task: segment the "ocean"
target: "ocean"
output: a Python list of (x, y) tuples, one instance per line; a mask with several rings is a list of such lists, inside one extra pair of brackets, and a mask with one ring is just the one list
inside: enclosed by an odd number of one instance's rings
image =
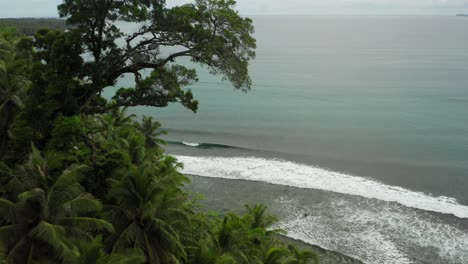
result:
[[(210, 178), (222, 178), (263, 187), (238, 189), (239, 193), (249, 192), (263, 197), (278, 186), (288, 191), (269, 194), (271, 199), (263, 199), (280, 217), (279, 227), (285, 229), (291, 237), (332, 250), (337, 250), (368, 263), (468, 263), (468, 47), (468, 18), (450, 16), (252, 16), (256, 28), (257, 58), (251, 63), (250, 72), (253, 82), (252, 90), (247, 93), (238, 92), (228, 83), (202, 69), (199, 73), (200, 82), (191, 87), (200, 104), (199, 111), (195, 114), (176, 104), (163, 109), (143, 107), (131, 109), (135, 114), (155, 116), (169, 132), (167, 151), (184, 163), (183, 173)], [(131, 78), (123, 78), (119, 84), (125, 86), (131, 83)], [(189, 65), (188, 61), (177, 61)]]

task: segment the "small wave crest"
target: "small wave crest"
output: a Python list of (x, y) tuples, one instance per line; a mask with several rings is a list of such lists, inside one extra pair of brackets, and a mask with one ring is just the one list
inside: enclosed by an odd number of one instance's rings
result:
[(255, 157), (199, 157), (176, 155), (179, 161), (184, 164), (183, 173), (209, 177), (232, 179), (237, 179), (266, 182), (274, 184), (303, 188), (315, 189), (345, 194), (358, 196), (366, 198), (398, 203), (404, 206), (423, 210), (448, 214), (452, 214), (460, 218), (468, 218), (468, 206), (461, 205), (454, 198), (442, 196), (436, 197), (420, 192), (413, 191), (400, 187), (387, 185), (371, 179), (349, 175), (320, 168), (277, 159), (267, 159)]
[(233, 146), (220, 144), (207, 143), (203, 143), (179, 141), (167, 141), (168, 144), (175, 145), (190, 147), (194, 147), (204, 149), (215, 148), (234, 149), (243, 149), (240, 147)]
[(200, 143), (197, 143), (183, 142), (184, 141), (180, 142), (184, 145), (192, 147), (199, 147), (200, 145)]

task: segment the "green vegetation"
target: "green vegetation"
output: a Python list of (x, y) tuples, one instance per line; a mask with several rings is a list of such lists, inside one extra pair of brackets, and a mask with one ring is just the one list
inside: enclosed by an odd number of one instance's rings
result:
[[(183, 6), (167, 8), (164, 1), (121, 0), (74, 1), (66, 0), (59, 7), (60, 13), (72, 27), (68, 32), (41, 29), (31, 37), (18, 37), (14, 30), (1, 28), (0, 36), (0, 262), (5, 263), (233, 263), (316, 263), (315, 253), (300, 250), (276, 240), (274, 235), (283, 232), (274, 228), (275, 218), (268, 215), (264, 206), (247, 207), (246, 215), (206, 213), (200, 210), (195, 200), (181, 188), (189, 180), (177, 170), (183, 165), (163, 151), (160, 124), (147, 116), (136, 122), (135, 116), (126, 114), (127, 107), (141, 105), (162, 107), (177, 101), (195, 112), (198, 103), (185, 87), (197, 80), (195, 70), (176, 64), (176, 58), (186, 56), (229, 80), (235, 87), (245, 91), (251, 87), (247, 69), (249, 60), (254, 57), (255, 40), (251, 36), (253, 28), (249, 19), (242, 18), (233, 9), (235, 2), (230, 0), (199, 0)], [(100, 96), (104, 88), (115, 85), (118, 77), (129, 73), (135, 77), (135, 87), (120, 89), (110, 102)], [(139, 31), (126, 35), (114, 24), (120, 20), (141, 24)], [(180, 50), (163, 57), (166, 47), (175, 47)], [(126, 39), (123, 46), (116, 45), (119, 38)]]
[(28, 36), (32, 36), (40, 29), (46, 28), (63, 32), (68, 28), (65, 20), (56, 18), (0, 18), (0, 28), (10, 27), (11, 28), (16, 28), (19, 34)]

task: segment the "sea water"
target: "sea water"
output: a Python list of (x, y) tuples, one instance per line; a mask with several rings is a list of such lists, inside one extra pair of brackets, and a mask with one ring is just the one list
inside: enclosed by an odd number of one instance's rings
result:
[[(236, 91), (230, 84), (199, 70), (200, 82), (190, 87), (201, 105), (196, 115), (176, 104), (163, 109), (142, 107), (131, 109), (135, 114), (155, 116), (169, 132), (169, 153), (175, 154), (185, 166), (182, 172), (201, 176), (264, 182), (297, 188), (313, 197), (316, 192), (322, 193), (323, 201), (290, 196), (284, 197), (274, 206), (283, 206), (284, 212), (280, 226), (288, 231), (290, 236), (334, 250), (338, 250), (369, 263), (468, 263), (468, 19), (461, 17), (436, 16), (253, 16), (258, 44), (257, 57), (251, 64), (252, 90), (247, 93)], [(129, 84), (132, 78), (123, 78), (121, 85)]]

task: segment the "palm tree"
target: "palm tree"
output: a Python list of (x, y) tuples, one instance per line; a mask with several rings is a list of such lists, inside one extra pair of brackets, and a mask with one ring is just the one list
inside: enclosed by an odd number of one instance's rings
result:
[(252, 242), (257, 245), (261, 245), (270, 240), (272, 235), (284, 233), (284, 230), (278, 229), (271, 229), (272, 225), (277, 222), (277, 218), (271, 215), (267, 215), (267, 207), (262, 204), (252, 206), (247, 205), (245, 206), (248, 212), (245, 217), (250, 224), (249, 227), (249, 237)]
[(200, 260), (191, 263), (220, 263), (220, 261), (226, 261), (226, 263), (267, 264), (280, 263), (285, 260), (288, 254), (286, 248), (276, 248), (277, 244), (273, 239), (272, 234), (279, 233), (280, 230), (267, 230), (277, 219), (266, 214), (266, 206), (262, 205), (257, 205), (253, 207), (246, 206), (248, 211), (246, 215), (242, 216), (235, 214), (228, 214), (221, 218), (215, 217), (213, 222), (209, 219), (205, 219), (206, 224), (202, 224), (202, 229), (212, 229), (214, 232), (202, 233), (195, 233), (199, 240), (193, 247), (197, 250), (191, 252), (195, 260)]
[(161, 125), (160, 122), (154, 121), (153, 123), (153, 117), (151, 117), (143, 116), (141, 123), (136, 123), (137, 128), (145, 137), (145, 147), (148, 148), (152, 148), (159, 147), (166, 144), (166, 142), (159, 137), (162, 135), (166, 135), (168, 131), (160, 130)]
[(128, 156), (128, 160), (133, 164), (140, 164), (144, 160), (146, 153), (143, 143), (143, 139), (138, 135), (134, 134), (132, 134), (128, 136), (126, 140), (121, 139), (124, 147), (125, 145), (125, 152)]
[(128, 127), (132, 126), (134, 122), (133, 119), (136, 116), (133, 114), (127, 115), (127, 111), (128, 107), (116, 107), (110, 109), (107, 113), (96, 116), (100, 128), (100, 132), (102, 132), (102, 136), (106, 139), (112, 137), (110, 136), (115, 136), (114, 131), (116, 128), (123, 127)]
[(11, 137), (9, 129), (16, 115), (23, 106), (23, 98), (30, 85), (30, 82), (27, 76), (29, 66), (22, 57), (19, 56), (15, 48), (15, 41), (0, 32), (0, 158), (5, 154), (8, 141)]
[(140, 165), (144, 161), (146, 157), (146, 150), (144, 146), (144, 140), (142, 136), (138, 134), (134, 133), (129, 134), (124, 137), (120, 136), (115, 133), (112, 137), (108, 139), (106, 148), (112, 151), (116, 151), (122, 154), (128, 162), (130, 164)]
[(286, 249), (282, 248), (278, 248), (272, 247), (274, 248), (270, 248), (266, 253), (263, 259), (258, 263), (265, 264), (284, 264), (284, 260), (288, 253)]
[(263, 263), (263, 259), (267, 259), (266, 252), (270, 249), (269, 244), (266, 239), (262, 238), (266, 236), (266, 230), (262, 228), (258, 228), (252, 229), (251, 226), (252, 221), (250, 215), (243, 216), (239, 216), (235, 214), (228, 214), (223, 219), (218, 230), (215, 239), (219, 256), (233, 256), (237, 263), (256, 264)]
[(248, 244), (249, 240), (245, 240), (246, 234), (245, 223), (245, 219), (235, 214), (229, 214), (224, 217), (217, 233), (216, 242), (218, 247), (221, 254), (224, 254), (230, 252), (235, 254), (241, 252), (251, 246)]
[(113, 121), (112, 125), (116, 127), (123, 126), (131, 126), (133, 123), (133, 119), (137, 116), (133, 114), (127, 115), (127, 113), (128, 107), (120, 107), (118, 108), (113, 108), (109, 111), (108, 115), (112, 116), (113, 117)]
[(288, 248), (290, 252), (290, 257), (283, 263), (286, 264), (303, 264), (312, 263), (317, 264), (319, 263), (319, 259), (317, 254), (311, 251), (307, 250), (300, 250), (289, 244)]
[(1, 252), (6, 253), (2, 257), (8, 263), (30, 263), (53, 259), (59, 262), (71, 261), (79, 256), (79, 252), (76, 246), (72, 243), (73, 239), (91, 239), (94, 234), (101, 231), (112, 232), (113, 228), (111, 224), (103, 220), (92, 217), (95, 213), (101, 210), (102, 206), (92, 195), (84, 193), (78, 180), (80, 172), (83, 168), (76, 165), (64, 171), (56, 180), (50, 182), (50, 186), (45, 183), (44, 188), (35, 188), (20, 194), (16, 203), (0, 197), (0, 216), (6, 224), (0, 227)]
[[(210, 237), (208, 237), (196, 242), (191, 248), (191, 252), (188, 263), (199, 264), (199, 263), (208, 264), (217, 264), (219, 261), (219, 256), (215, 245)], [(235, 263), (234, 259), (231, 263)]]
[(102, 237), (99, 236), (94, 239), (90, 241), (82, 240), (77, 241), (77, 245), (79, 252), (79, 257), (75, 259), (73, 263), (80, 264), (136, 264), (145, 263), (146, 259), (142, 253), (137, 250), (128, 254), (124, 255), (112, 254), (107, 254), (103, 249)]
[(149, 162), (132, 167), (121, 176), (121, 180), (115, 181), (111, 188), (109, 199), (113, 205), (105, 205), (104, 217), (113, 223), (116, 229), (115, 234), (111, 235), (106, 242), (113, 253), (125, 253), (136, 248), (142, 250), (146, 256), (149, 263), (177, 263), (186, 261), (187, 257), (183, 242), (184, 236), (190, 225), (189, 210), (185, 207), (186, 197), (180, 187), (185, 177), (177, 172), (176, 168), (179, 166), (174, 159), (168, 158), (158, 164)]
[(127, 113), (128, 107), (114, 107), (116, 108), (112, 108), (105, 114), (98, 116), (100, 119), (106, 121), (108, 126), (116, 127), (127, 126), (131, 126), (133, 123), (133, 119), (137, 116), (133, 114), (127, 115)]
[(276, 222), (277, 222), (277, 218), (271, 215), (267, 215), (266, 213), (267, 207), (262, 204), (258, 204), (260, 205), (255, 205), (252, 207), (248, 205), (245, 205), (246, 208), (248, 212), (248, 215), (252, 218), (251, 229), (260, 228), (266, 229), (270, 227)]
[(24, 192), (24, 187), (20, 180), (10, 167), (5, 164), (6, 163), (0, 162), (0, 197), (14, 201), (16, 201), (17, 197), (17, 195), (23, 192)]
[(47, 152), (44, 156), (33, 143), (31, 146), (31, 152), (27, 160), (22, 165), (18, 166), (17, 172), (17, 176), (20, 180), (25, 190), (30, 190), (36, 188), (40, 188), (48, 191), (50, 187), (61, 174), (66, 167), (66, 156), (57, 152)]

